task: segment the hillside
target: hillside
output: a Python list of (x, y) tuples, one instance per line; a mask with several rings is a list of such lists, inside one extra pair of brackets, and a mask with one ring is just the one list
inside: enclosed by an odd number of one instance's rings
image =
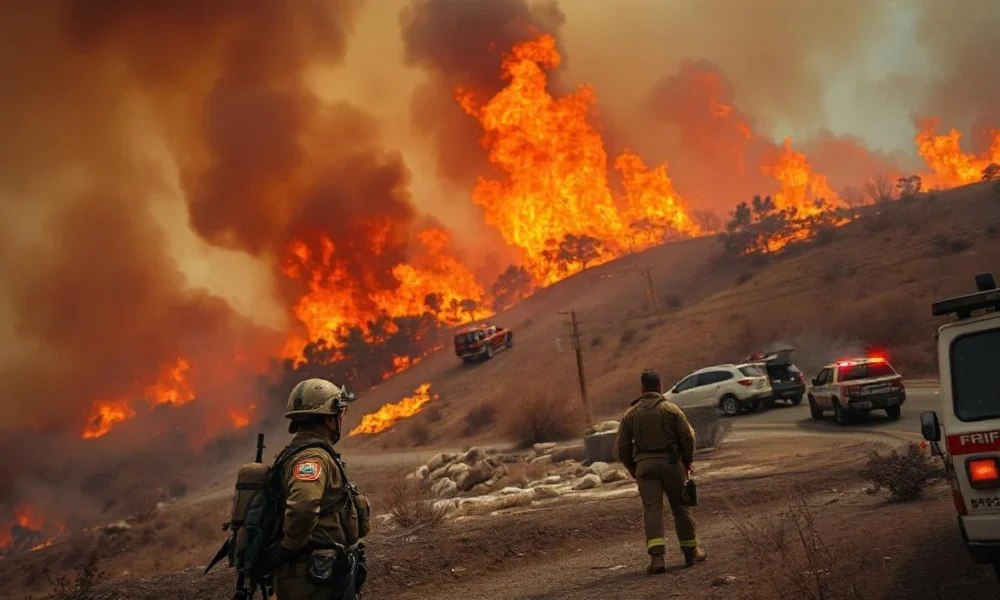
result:
[[(580, 320), (588, 390), (596, 417), (617, 415), (635, 395), (637, 374), (644, 367), (656, 368), (669, 383), (704, 365), (741, 359), (749, 352), (784, 342), (797, 348), (796, 361), (810, 374), (825, 361), (874, 347), (885, 351), (905, 375), (912, 377), (935, 374), (932, 334), (936, 327), (927, 306), (935, 299), (970, 290), (974, 274), (1000, 266), (1000, 199), (992, 184), (977, 184), (893, 203), (886, 219), (877, 218), (872, 206), (825, 238), (797, 246), (772, 257), (724, 257), (715, 238), (692, 239), (647, 250), (588, 270), (548, 288), (491, 320), (515, 331), (515, 347), (480, 365), (463, 365), (447, 347), (360, 397), (348, 418), (347, 427), (354, 427), (364, 414), (411, 394), (423, 382), (439, 397), (416, 416), (377, 436), (357, 436), (344, 441), (345, 449), (455, 445), (476, 439), (502, 441), (504, 420), (541, 389), (579, 407), (575, 363), (564, 312), (575, 309)], [(647, 299), (645, 274), (625, 270), (650, 266), (660, 311), (652, 312)]]

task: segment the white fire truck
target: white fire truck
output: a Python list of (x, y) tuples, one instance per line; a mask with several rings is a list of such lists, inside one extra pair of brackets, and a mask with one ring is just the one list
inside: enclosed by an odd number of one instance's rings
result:
[[(1000, 581), (1000, 380), (998, 376), (1000, 361), (1000, 293), (991, 274), (976, 275), (977, 293), (936, 302), (932, 306), (933, 316), (956, 316), (956, 320), (941, 327), (936, 335), (940, 381), (941, 414), (930, 410), (921, 414), (922, 435), (931, 443), (933, 453), (944, 456), (950, 479), (960, 532), (974, 560), (980, 563), (992, 564)], [(943, 428), (945, 448), (940, 448)]]

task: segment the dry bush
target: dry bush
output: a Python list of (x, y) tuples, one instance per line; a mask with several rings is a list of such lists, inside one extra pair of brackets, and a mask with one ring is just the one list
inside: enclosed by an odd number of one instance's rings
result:
[(902, 452), (897, 449), (892, 450), (888, 455), (882, 455), (876, 451), (870, 455), (859, 475), (872, 483), (867, 489), (872, 495), (886, 488), (889, 492), (891, 501), (899, 502), (914, 500), (920, 498), (924, 489), (935, 480), (945, 477), (944, 469), (934, 462), (920, 444), (910, 441)]
[(877, 564), (870, 552), (828, 543), (821, 534), (816, 521), (817, 511), (810, 507), (804, 493), (787, 497), (779, 510), (761, 515), (755, 510), (730, 506), (726, 516), (746, 549), (742, 552), (749, 571), (755, 574), (755, 580), (769, 588), (771, 598), (778, 600), (823, 600), (835, 598), (862, 600), (873, 597), (867, 593), (865, 582), (877, 580), (879, 574), (873, 571)]
[(408, 434), (409, 440), (412, 446), (423, 446), (429, 443), (431, 436), (429, 428), (424, 423), (415, 423), (408, 429)]
[(571, 380), (554, 380), (518, 383), (508, 387), (504, 396), (515, 400), (510, 407), (504, 426), (505, 432), (521, 449), (536, 443), (565, 440), (581, 436), (584, 426), (583, 411), (575, 392), (576, 386)]
[(126, 493), (124, 499), (124, 508), (126, 512), (126, 516), (132, 518), (139, 523), (144, 523), (150, 520), (157, 510), (158, 504), (163, 498), (162, 490), (153, 485), (147, 483), (133, 485)]
[(95, 589), (97, 585), (107, 578), (107, 574), (99, 569), (98, 564), (100, 557), (97, 550), (91, 550), (84, 555), (83, 562), (74, 568), (75, 576), (72, 580), (66, 575), (53, 576), (50, 565), (45, 563), (40, 572), (51, 590), (47, 595), (36, 598), (32, 596), (26, 596), (25, 600), (92, 600), (95, 596)]
[(383, 496), (383, 501), (394, 522), (399, 526), (405, 529), (423, 529), (437, 525), (442, 522), (447, 512), (447, 507), (436, 503), (437, 499), (426, 486), (415, 480), (406, 478), (407, 470), (404, 466), (390, 472), (383, 485), (379, 486)]
[(731, 429), (731, 420), (722, 418), (715, 406), (704, 406), (684, 409), (685, 414), (695, 431), (696, 439), (696, 448), (715, 448), (727, 437)]
[(431, 404), (425, 412), (425, 417), (427, 421), (432, 423), (440, 421), (443, 417), (443, 413), (439, 404)]
[(486, 404), (472, 409), (465, 415), (465, 424), (464, 435), (469, 436), (478, 433), (484, 429), (495, 424), (498, 417), (498, 410), (493, 404)]
[(637, 332), (634, 328), (628, 327), (622, 331), (620, 338), (620, 345), (626, 345), (630, 343), (635, 339)]
[(970, 240), (963, 238), (954, 238), (943, 237), (937, 238), (933, 241), (933, 247), (928, 254), (938, 257), (944, 257), (960, 253), (972, 248), (973, 244)]

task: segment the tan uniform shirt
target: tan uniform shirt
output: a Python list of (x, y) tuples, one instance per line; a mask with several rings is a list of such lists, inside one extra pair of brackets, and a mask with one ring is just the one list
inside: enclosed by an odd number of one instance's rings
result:
[[(309, 448), (299, 452), (286, 461), (283, 474), (285, 505), (282, 545), (291, 550), (300, 550), (311, 542), (318, 545), (334, 543), (350, 544), (341, 522), (340, 513), (347, 499), (343, 478), (333, 459), (327, 451), (321, 448)], [(319, 438), (310, 433), (298, 433), (293, 437), (292, 444)]]
[(683, 411), (673, 403), (662, 399), (662, 395), (654, 392), (647, 392), (637, 399), (626, 412), (620, 424), (616, 441), (617, 454), (619, 459), (630, 472), (634, 472), (637, 462), (647, 458), (675, 455), (686, 466), (692, 464), (695, 445), (695, 434)]

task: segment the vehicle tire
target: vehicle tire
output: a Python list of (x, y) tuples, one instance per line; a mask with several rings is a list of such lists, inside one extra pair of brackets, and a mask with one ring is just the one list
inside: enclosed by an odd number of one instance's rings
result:
[(741, 409), (739, 399), (732, 395), (725, 395), (720, 401), (720, 406), (725, 414), (728, 416), (735, 416), (739, 414)]
[(842, 408), (839, 400), (834, 400), (834, 409), (835, 419), (838, 425), (845, 425), (849, 423), (849, 416)]
[(802, 402), (803, 398), (804, 397), (800, 395), (792, 398), (790, 400), (791, 405), (796, 406), (800, 405)]
[(808, 400), (809, 402), (810, 412), (812, 419), (817, 420), (822, 420), (824, 417), (824, 412), (821, 408), (816, 405), (814, 398), (810, 395)]
[(889, 419), (899, 419), (901, 412), (901, 406), (896, 405), (886, 407), (885, 412)]
[(761, 406), (761, 400), (753, 400), (748, 404), (747, 409), (750, 412), (756, 412)]
[(508, 332), (506, 337), (505, 344), (506, 348), (511, 348), (513, 345), (513, 336), (512, 332)]
[(769, 409), (771, 409), (775, 407), (776, 400), (773, 398), (769, 398), (764, 400), (763, 399), (763, 404), (764, 408)]
[(992, 564), (996, 578), (998, 583), (1000, 583), (1000, 560), (996, 560), (992, 562)]

